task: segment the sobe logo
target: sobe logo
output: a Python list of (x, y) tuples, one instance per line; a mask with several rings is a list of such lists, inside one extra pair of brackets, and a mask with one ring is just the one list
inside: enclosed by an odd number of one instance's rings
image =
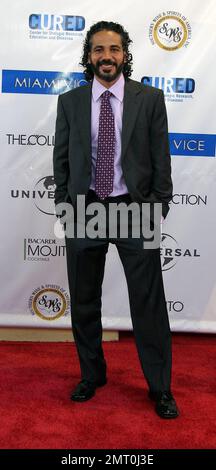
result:
[(149, 38), (152, 45), (156, 45), (163, 49), (167, 51), (174, 51), (182, 47), (187, 47), (190, 41), (191, 37), (191, 27), (186, 17), (182, 14), (178, 12), (174, 11), (166, 11), (158, 14), (152, 21), (149, 28)]
[(34, 14), (29, 15), (29, 25), (30, 29), (35, 30), (45, 30), (68, 31), (82, 31), (85, 27), (85, 20), (83, 16), (60, 15), (50, 14)]

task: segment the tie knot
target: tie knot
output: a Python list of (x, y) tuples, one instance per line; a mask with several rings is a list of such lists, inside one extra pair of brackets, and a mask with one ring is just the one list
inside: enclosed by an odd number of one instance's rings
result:
[(112, 93), (108, 90), (106, 90), (102, 95), (102, 99), (105, 100), (109, 100), (109, 99), (112, 95)]

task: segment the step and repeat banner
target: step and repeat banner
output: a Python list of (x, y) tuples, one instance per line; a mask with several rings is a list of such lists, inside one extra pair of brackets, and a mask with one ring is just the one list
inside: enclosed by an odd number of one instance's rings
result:
[[(52, 161), (57, 101), (58, 95), (85, 83), (80, 64), (83, 42), (87, 31), (92, 24), (102, 19), (121, 23), (129, 33), (133, 41), (131, 49), (134, 60), (132, 79), (164, 90), (168, 115), (174, 194), (169, 214), (162, 226), (161, 257), (168, 309), (172, 331), (216, 332), (216, 291), (215, 268), (216, 264), (215, 231), (216, 227), (215, 206), (216, 197), (215, 120), (215, 59), (216, 3), (212, 0), (158, 0), (151, 2), (125, 0), (121, 5), (111, 0), (107, 6), (99, 1), (91, 2), (87, 0), (72, 1), (26, 0), (19, 2), (2, 0), (1, 5), (0, 27), (1, 43), (1, 55), (0, 174), (1, 227), (0, 235), (1, 270), (0, 275), (0, 326), (18, 326), (57, 328), (70, 327), (70, 301), (67, 281), (64, 239), (55, 237), (54, 188)], [(103, 328), (116, 329), (132, 329), (125, 277), (115, 247), (111, 245), (108, 253), (103, 288)]]

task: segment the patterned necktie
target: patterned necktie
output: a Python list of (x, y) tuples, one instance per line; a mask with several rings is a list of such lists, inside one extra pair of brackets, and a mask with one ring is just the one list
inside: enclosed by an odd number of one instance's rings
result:
[(95, 187), (95, 191), (100, 198), (103, 199), (107, 197), (113, 190), (114, 170), (114, 162), (115, 140), (115, 135), (114, 116), (110, 102), (110, 96), (113, 94), (107, 90), (102, 95), (100, 113), (99, 120), (98, 143), (97, 157), (96, 164)]

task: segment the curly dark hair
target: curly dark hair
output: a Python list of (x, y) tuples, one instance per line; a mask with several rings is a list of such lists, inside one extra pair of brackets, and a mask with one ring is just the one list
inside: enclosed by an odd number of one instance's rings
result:
[(88, 62), (88, 55), (91, 49), (91, 42), (92, 36), (96, 33), (104, 30), (111, 31), (118, 33), (121, 37), (123, 50), (126, 55), (126, 61), (123, 66), (123, 74), (126, 79), (130, 77), (132, 73), (132, 62), (133, 58), (131, 53), (129, 51), (129, 45), (133, 42), (130, 38), (128, 33), (120, 24), (113, 22), (104, 21), (100, 21), (92, 25), (88, 32), (87, 32), (83, 47), (83, 55), (81, 60), (80, 65), (84, 67), (84, 72), (85, 78), (88, 82), (92, 80), (94, 75), (91, 66)]

